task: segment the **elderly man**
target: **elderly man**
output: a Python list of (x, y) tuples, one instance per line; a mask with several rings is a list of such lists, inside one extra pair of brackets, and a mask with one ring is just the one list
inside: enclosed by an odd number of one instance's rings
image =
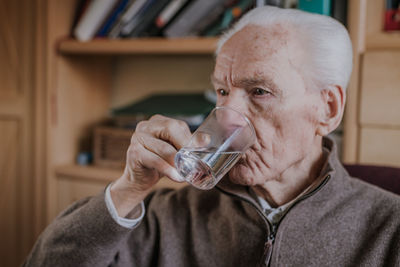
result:
[(65, 211), (44, 231), (26, 262), (28, 266), (294, 266), (400, 266), (400, 197), (349, 177), (338, 160), (334, 142), (325, 137), (338, 126), (342, 118), (352, 62), (351, 44), (345, 28), (331, 18), (292, 10), (262, 7), (247, 13), (220, 41), (212, 80), (217, 94), (217, 105), (231, 107), (245, 114), (254, 125), (257, 141), (214, 189), (203, 191), (188, 186), (180, 190), (161, 190), (149, 193), (163, 175), (175, 181), (182, 181), (174, 167), (173, 160), (176, 153), (190, 138), (190, 131), (185, 123), (157, 115), (139, 124), (131, 142), (124, 174), (109, 187), (104, 194), (78, 202)]

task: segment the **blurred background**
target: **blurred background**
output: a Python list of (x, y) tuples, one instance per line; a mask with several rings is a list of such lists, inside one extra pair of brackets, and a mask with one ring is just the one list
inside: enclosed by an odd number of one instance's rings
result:
[[(194, 130), (214, 105), (215, 99), (209, 77), (213, 70), (215, 46), (219, 35), (247, 11), (255, 6), (268, 4), (286, 8), (296, 8), (333, 17), (345, 25), (350, 32), (354, 53), (354, 67), (347, 95), (347, 104), (344, 121), (332, 136), (338, 141), (342, 162), (400, 167), (400, 13), (398, 0), (284, 0), (266, 1), (244, 0), (101, 0), (0, 0), (0, 205), (0, 266), (17, 266), (22, 263), (41, 231), (58, 213), (75, 200), (101, 192), (106, 185), (121, 175), (129, 140), (137, 122), (157, 113), (185, 120)], [(163, 180), (159, 186), (177, 186)]]

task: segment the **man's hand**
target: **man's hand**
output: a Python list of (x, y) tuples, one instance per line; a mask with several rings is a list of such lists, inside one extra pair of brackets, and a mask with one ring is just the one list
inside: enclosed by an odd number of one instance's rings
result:
[(189, 128), (185, 122), (169, 118), (159, 115), (155, 115), (147, 121), (143, 121), (138, 124), (134, 133), (131, 139), (131, 143), (128, 149), (126, 165), (123, 175), (112, 184), (111, 189), (111, 196), (114, 204), (118, 212), (119, 216), (124, 217), (136, 206), (142, 201), (161, 177), (165, 176), (177, 182), (183, 182), (174, 166), (174, 159), (175, 155), (180, 148), (189, 141), (191, 134)]

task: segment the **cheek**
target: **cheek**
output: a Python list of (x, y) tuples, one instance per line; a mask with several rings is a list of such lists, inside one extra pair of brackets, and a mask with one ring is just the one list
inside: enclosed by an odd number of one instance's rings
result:
[(273, 153), (276, 156), (295, 150), (298, 148), (309, 145), (316, 135), (318, 123), (318, 110), (317, 106), (296, 105), (296, 106), (289, 109), (282, 108), (272, 109), (264, 113), (264, 120), (259, 120), (255, 122), (257, 135), (257, 142), (261, 150), (267, 150), (263, 152)]
[(280, 153), (285, 153), (285, 151), (293, 154), (302, 153), (308, 150), (314, 141), (317, 134), (318, 121), (317, 110), (315, 107), (304, 106), (286, 114), (282, 114), (282, 118), (276, 126), (276, 139), (273, 145), (275, 146), (275, 152), (280, 151)]

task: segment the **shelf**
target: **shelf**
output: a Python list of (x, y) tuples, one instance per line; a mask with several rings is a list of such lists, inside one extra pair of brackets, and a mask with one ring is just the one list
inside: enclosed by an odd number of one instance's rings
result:
[(379, 33), (375, 33), (367, 35), (366, 42), (366, 49), (400, 49), (400, 32), (377, 32)]
[(218, 38), (179, 38), (175, 39), (157, 38), (140, 38), (136, 39), (118, 39), (114, 40), (104, 39), (100, 39), (87, 42), (82, 42), (71, 39), (62, 40), (59, 44), (58, 51), (62, 54), (68, 55), (81, 54), (91, 54), (114, 55), (137, 54), (206, 54), (213, 54), (217, 43)]
[[(57, 177), (59, 178), (77, 180), (89, 180), (94, 182), (98, 182), (109, 183), (115, 180), (120, 177), (123, 173), (123, 169), (112, 169), (90, 165), (91, 166), (69, 165), (63, 165), (55, 168), (55, 172)], [(166, 178), (162, 178), (157, 184), (154, 188), (173, 188), (178, 189), (183, 187), (187, 185), (187, 183), (178, 183)]]
[(121, 176), (124, 170), (112, 169), (104, 168), (91, 165), (92, 166), (69, 165), (65, 165), (63, 166), (59, 166), (55, 168), (56, 175), (64, 178), (75, 179), (85, 179), (101, 181), (106, 182), (110, 182)]

